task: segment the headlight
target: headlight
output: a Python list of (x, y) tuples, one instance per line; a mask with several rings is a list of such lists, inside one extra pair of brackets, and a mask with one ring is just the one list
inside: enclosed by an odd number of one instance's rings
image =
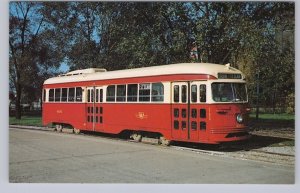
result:
[(242, 123), (243, 122), (243, 118), (242, 114), (237, 114), (236, 119), (238, 123)]

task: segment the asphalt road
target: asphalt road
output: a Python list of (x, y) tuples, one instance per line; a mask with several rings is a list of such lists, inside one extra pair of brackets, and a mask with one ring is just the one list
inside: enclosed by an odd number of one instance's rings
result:
[(140, 144), (123, 141), (113, 140), (99, 137), (58, 133), (53, 132), (18, 129), (9, 129), (9, 182), (16, 183), (20, 182), (25, 183), (142, 183), (211, 184), (287, 184), (294, 183), (294, 167), (273, 164), (255, 161), (237, 159), (204, 154), (165, 147), (145, 144)]

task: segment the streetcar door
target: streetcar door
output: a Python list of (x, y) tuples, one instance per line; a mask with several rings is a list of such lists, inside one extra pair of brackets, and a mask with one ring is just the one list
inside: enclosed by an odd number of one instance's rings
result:
[(207, 114), (206, 95), (206, 82), (204, 81), (194, 81), (190, 83), (190, 98), (191, 96), (190, 103), (190, 132), (191, 140), (196, 140), (200, 141), (207, 140), (206, 137)]
[(190, 83), (188, 82), (173, 82), (172, 85), (172, 136), (174, 139), (183, 140), (189, 140), (190, 138), (190, 128), (189, 123), (190, 115), (189, 110), (190, 112), (190, 106), (189, 87)]
[(95, 106), (94, 113), (95, 131), (103, 131), (103, 99), (103, 88), (101, 87), (96, 87), (95, 90)]
[(102, 118), (103, 110), (103, 88), (101, 87), (88, 87), (87, 90), (87, 100), (86, 111), (87, 125), (86, 123), (87, 130), (94, 131), (101, 131), (103, 128), (103, 116)]

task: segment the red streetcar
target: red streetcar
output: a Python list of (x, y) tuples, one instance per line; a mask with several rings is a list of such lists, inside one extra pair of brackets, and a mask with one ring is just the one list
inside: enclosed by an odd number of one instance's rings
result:
[(179, 141), (216, 144), (224, 142), (243, 140), (249, 138), (247, 123), (249, 109), (245, 79), (243, 74), (238, 70), (227, 65), (222, 65), (206, 63), (182, 63), (168, 65), (131, 69), (114, 71), (108, 71), (104, 69), (94, 68), (73, 71), (45, 81), (43, 89), (43, 125), (53, 124), (56, 126), (56, 130), (61, 131), (64, 126), (71, 126), (76, 134), (82, 131), (91, 131), (115, 134), (127, 133), (135, 140), (140, 141), (143, 136), (153, 136), (159, 139), (160, 143), (167, 145), (172, 141)]

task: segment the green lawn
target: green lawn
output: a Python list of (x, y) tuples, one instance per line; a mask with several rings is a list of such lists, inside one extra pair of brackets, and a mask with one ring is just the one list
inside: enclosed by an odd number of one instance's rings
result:
[(35, 126), (43, 126), (42, 123), (42, 117), (40, 116), (22, 116), (21, 120), (17, 120), (15, 117), (9, 117), (9, 124), (12, 125), (18, 125)]
[[(291, 114), (284, 113), (280, 114), (272, 114), (260, 113), (259, 115), (259, 119), (262, 120), (276, 120), (280, 121), (278, 120), (287, 121), (294, 121), (295, 119), (295, 115)], [(251, 112), (250, 117), (255, 119), (256, 118), (256, 114)]]

